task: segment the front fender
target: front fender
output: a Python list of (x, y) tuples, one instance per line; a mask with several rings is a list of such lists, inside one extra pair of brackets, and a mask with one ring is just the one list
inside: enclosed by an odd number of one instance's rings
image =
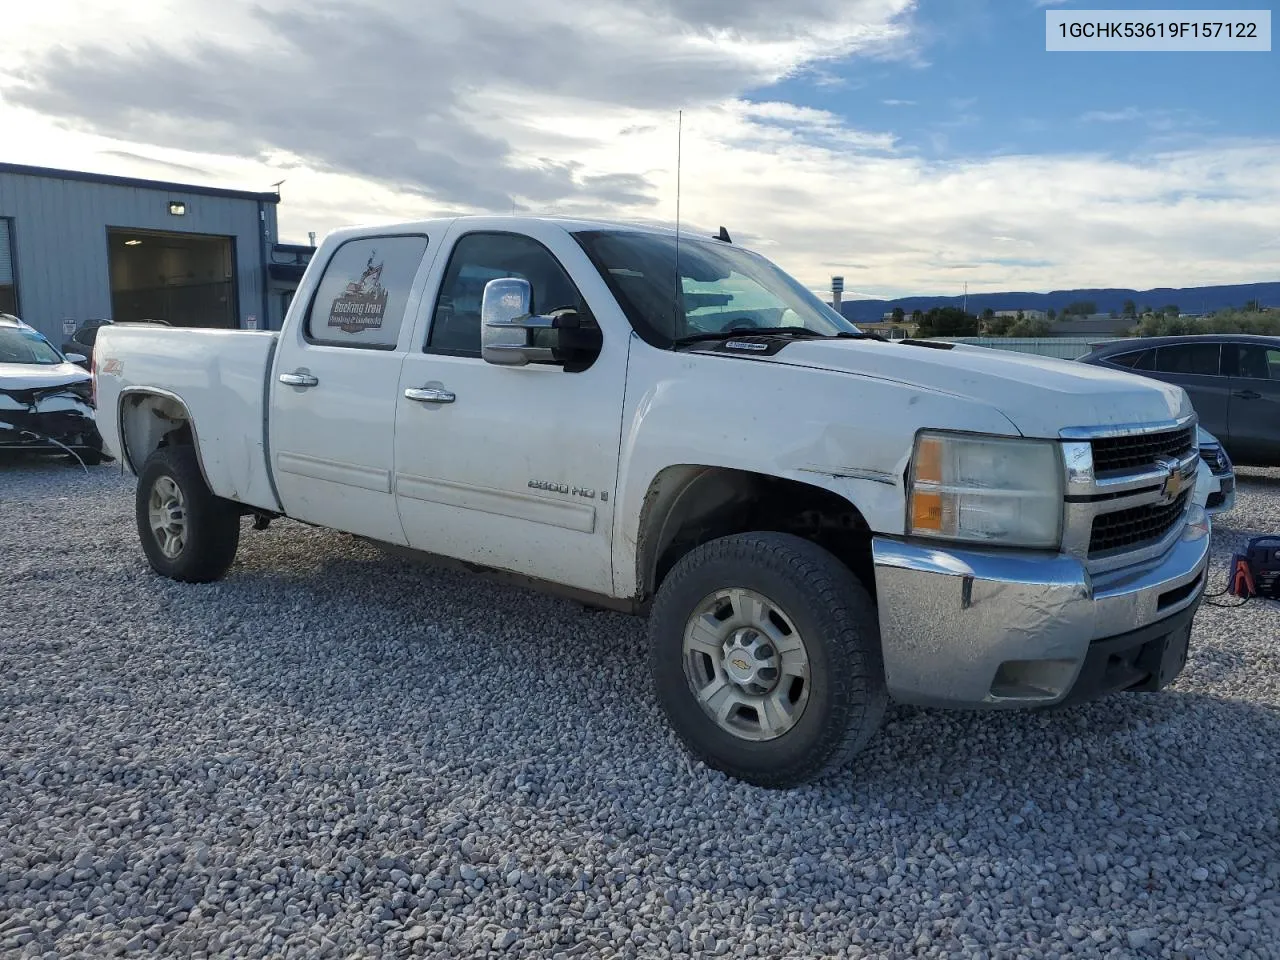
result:
[(821, 487), (844, 498), (861, 513), (873, 533), (902, 534), (905, 512), (905, 476), (917, 430), (931, 426), (1018, 437), (1012, 422), (994, 407), (925, 388), (877, 378), (753, 361), (746, 358), (662, 351), (637, 343), (632, 350), (624, 412), (613, 557), (615, 588), (619, 596), (636, 596), (643, 584), (639, 569), (644, 517), (652, 512), (654, 498), (662, 496), (661, 475), (677, 466), (739, 470)]

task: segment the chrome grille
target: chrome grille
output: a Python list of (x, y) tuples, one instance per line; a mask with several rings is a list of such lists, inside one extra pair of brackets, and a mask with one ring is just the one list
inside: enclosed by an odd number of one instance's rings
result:
[(1186, 490), (1168, 504), (1151, 503), (1099, 515), (1094, 517), (1089, 546), (1089, 557), (1125, 549), (1133, 549), (1156, 543), (1163, 539), (1183, 517), (1192, 490)]
[(1065, 479), (1062, 551), (1084, 562), (1091, 574), (1097, 575), (1156, 558), (1176, 541), (1191, 511), (1196, 471), (1200, 464), (1195, 414), (1186, 415), (1174, 421), (1071, 427), (1061, 430)]
[(1094, 468), (1097, 473), (1104, 473), (1113, 471), (1139, 469), (1153, 465), (1161, 458), (1180, 459), (1195, 449), (1195, 426), (1167, 431), (1112, 437), (1100, 437), (1092, 440)]
[(1221, 447), (1201, 447), (1199, 452), (1201, 457), (1205, 460), (1214, 474), (1218, 474), (1225, 473), (1228, 468), (1227, 462)]

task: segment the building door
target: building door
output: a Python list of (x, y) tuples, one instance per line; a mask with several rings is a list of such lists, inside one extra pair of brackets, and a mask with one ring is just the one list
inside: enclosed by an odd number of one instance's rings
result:
[(11, 221), (5, 218), (0, 218), (0, 313), (18, 314), (16, 279), (16, 268), (14, 264), (12, 238)]
[(113, 320), (119, 322), (161, 320), (173, 326), (217, 328), (238, 327), (237, 288), (234, 242), (232, 237), (135, 230), (109, 227), (107, 231)]

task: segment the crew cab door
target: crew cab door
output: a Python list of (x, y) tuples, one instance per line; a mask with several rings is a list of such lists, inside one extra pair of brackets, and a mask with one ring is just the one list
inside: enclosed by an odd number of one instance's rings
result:
[(603, 323), (603, 348), (587, 369), (572, 373), (557, 365), (498, 366), (482, 360), (480, 310), (484, 285), (493, 278), (520, 277), (532, 283), (535, 314), (570, 306), (596, 318), (617, 305), (574, 240), (555, 226), (533, 225), (526, 234), (490, 231), (468, 224), (456, 226), (448, 256), (438, 257), (432, 299), (424, 304), (417, 340), (406, 355), (399, 382), (395, 443), (395, 490), (401, 518), (410, 547), (603, 594), (612, 595), (611, 536), (629, 338)]
[(1230, 388), (1229, 379), (1222, 368), (1221, 354), (1224, 348), (1218, 341), (1162, 345), (1155, 350), (1154, 372), (1149, 372), (1136, 366), (1134, 370), (1157, 379), (1180, 386), (1186, 391), (1198, 416), (1200, 425), (1216, 436), (1223, 437), (1227, 435)]
[(1231, 389), (1228, 434), (1220, 438), (1234, 457), (1252, 463), (1280, 463), (1280, 349), (1260, 344), (1225, 344), (1224, 349), (1224, 366), (1229, 369)]
[(270, 461), (280, 500), (288, 517), (401, 545), (405, 542), (392, 490), (397, 383), (437, 238), (421, 233), (346, 238), (333, 247), (316, 286), (298, 294), (309, 297), (301, 315), (285, 326), (271, 374), (269, 429)]

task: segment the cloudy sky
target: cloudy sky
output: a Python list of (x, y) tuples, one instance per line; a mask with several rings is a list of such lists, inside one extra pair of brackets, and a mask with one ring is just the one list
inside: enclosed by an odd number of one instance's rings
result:
[[(1280, 53), (1045, 53), (1045, 8), (1101, 6), (1084, 0), (181, 0), (41, 0), (6, 10), (0, 41), (0, 160), (262, 190), (282, 178), (281, 239), (296, 241), (346, 224), (472, 212), (546, 212), (671, 222), (674, 218), (677, 111), (684, 110), (682, 213), (687, 226), (712, 231), (722, 224), (819, 291), (839, 272), (853, 295), (951, 294), (961, 290), (1042, 290), (1080, 286), (1174, 286), (1280, 280)], [(1163, 0), (1160, 8), (1226, 8), (1228, 4)]]

